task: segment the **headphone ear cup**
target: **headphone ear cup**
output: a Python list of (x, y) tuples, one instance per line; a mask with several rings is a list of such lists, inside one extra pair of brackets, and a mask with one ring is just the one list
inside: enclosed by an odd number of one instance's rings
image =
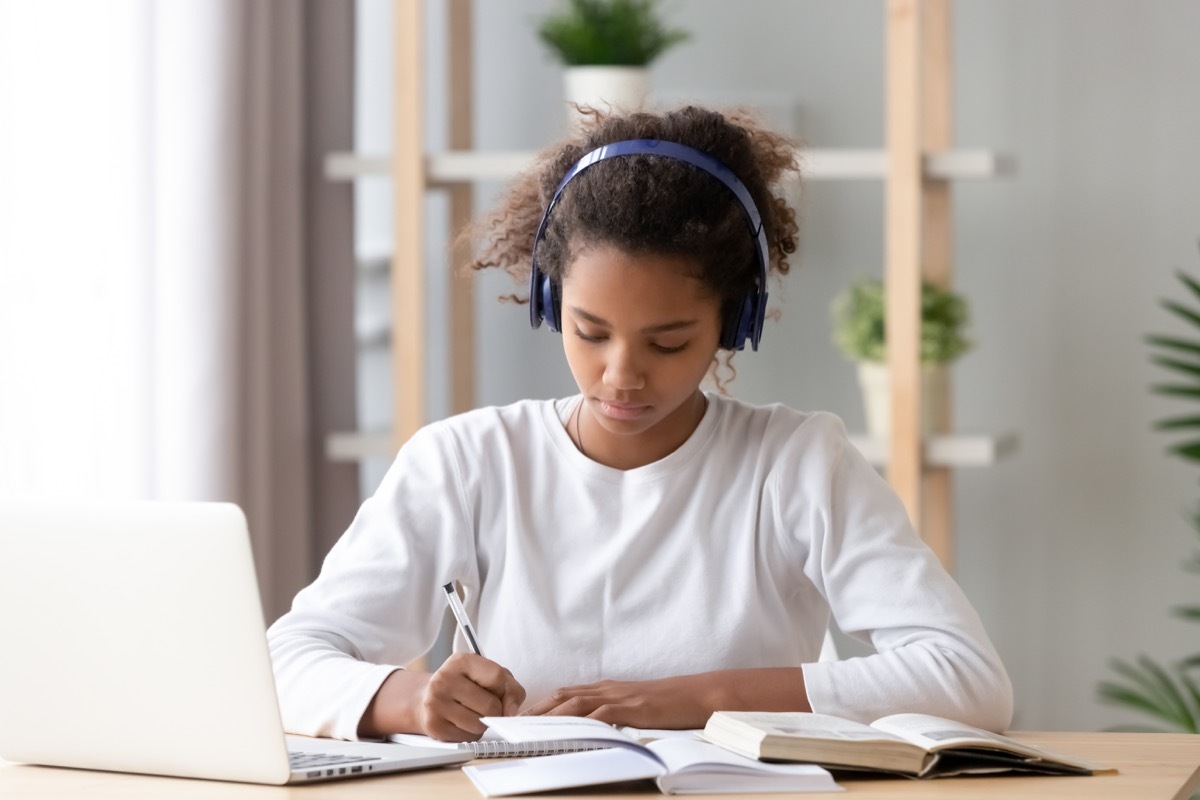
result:
[(550, 329), (555, 332), (561, 332), (561, 303), (557, 283), (549, 277), (542, 275), (542, 313)]
[(745, 340), (743, 330), (746, 312), (746, 300), (741, 303), (733, 305), (727, 313), (720, 334), (719, 345), (720, 349), (734, 350), (743, 349)]
[(754, 296), (747, 296), (742, 303), (735, 306), (722, 330), (720, 345), (723, 349), (735, 350), (743, 350), (746, 342), (750, 336), (751, 330), (756, 314)]

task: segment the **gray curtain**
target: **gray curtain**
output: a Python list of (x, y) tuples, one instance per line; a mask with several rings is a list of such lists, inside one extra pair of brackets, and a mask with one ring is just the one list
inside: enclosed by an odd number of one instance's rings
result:
[(351, 519), (358, 503), (357, 467), (330, 463), (322, 455), (327, 432), (354, 429), (353, 251), (351, 187), (323, 181), (320, 161), (327, 151), (353, 149), (353, 0), (173, 0), (152, 5), (155, 316), (154, 495), (162, 499), (228, 500), (240, 504), (248, 518), (267, 622), (286, 610), (294, 593), (312, 579), (325, 552)]

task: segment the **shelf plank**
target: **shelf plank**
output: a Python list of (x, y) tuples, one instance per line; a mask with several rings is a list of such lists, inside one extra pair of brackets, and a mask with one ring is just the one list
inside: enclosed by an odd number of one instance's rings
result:
[[(535, 153), (525, 151), (448, 151), (426, 156), (426, 178), (431, 186), (444, 187), (482, 180), (507, 180), (532, 164)], [(806, 180), (885, 180), (888, 172), (887, 152), (882, 149), (807, 149), (798, 151), (802, 172)], [(989, 150), (954, 150), (927, 154), (923, 158), (924, 174), (931, 179), (952, 180), (986, 179), (1012, 173), (1014, 167), (1010, 158)], [(364, 155), (352, 153), (330, 153), (325, 158), (325, 178), (334, 181), (347, 181), (371, 177), (389, 177), (392, 161), (388, 156)]]
[(339, 462), (354, 462), (376, 458), (392, 458), (397, 451), (390, 432), (334, 432), (327, 435), (325, 441), (325, 455), (328, 460)]
[[(923, 446), (925, 465), (932, 467), (984, 467), (993, 465), (1016, 451), (1019, 439), (1015, 433), (993, 434), (936, 436), (926, 439)], [(326, 457), (336, 461), (356, 461), (373, 458), (390, 458), (396, 453), (390, 432), (336, 432), (327, 436), (325, 444)], [(885, 440), (861, 435), (849, 437), (852, 443), (874, 466), (887, 466), (887, 444)]]
[[(923, 464), (928, 467), (984, 467), (993, 465), (1016, 451), (1020, 439), (1013, 432), (993, 435), (952, 435), (928, 437), (922, 440)], [(850, 441), (874, 466), (883, 467), (888, 464), (888, 442), (884, 439), (852, 434)]]

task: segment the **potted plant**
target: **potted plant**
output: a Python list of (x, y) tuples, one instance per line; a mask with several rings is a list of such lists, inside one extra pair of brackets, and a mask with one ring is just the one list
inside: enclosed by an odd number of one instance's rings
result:
[[(1150, 717), (1156, 724), (1121, 726), (1132, 730), (1167, 730), (1200, 733), (1200, 651), (1190, 655), (1174, 661), (1161, 662), (1142, 653), (1136, 660), (1114, 659), (1110, 664), (1117, 678), (1102, 681), (1097, 690), (1101, 701)], [(1200, 326), (1200, 281), (1179, 270), (1177, 277), (1187, 290), (1188, 303), (1165, 299), (1160, 304), (1192, 329), (1190, 333), (1176, 336), (1151, 335), (1145, 338), (1152, 350), (1151, 362), (1167, 371), (1173, 382), (1151, 386), (1153, 393), (1195, 403), (1200, 397), (1200, 338), (1195, 335)], [(1193, 465), (1200, 464), (1200, 443), (1196, 440), (1200, 419), (1193, 408), (1154, 423), (1155, 430), (1184, 437), (1170, 446), (1168, 452)], [(1194, 602), (1174, 607), (1173, 612), (1179, 618), (1193, 623), (1200, 622), (1200, 603)], [(1200, 552), (1183, 563), (1184, 570), (1200, 575)], [(1200, 533), (1200, 508), (1194, 508), (1188, 515), (1188, 522), (1195, 532)]]
[[(834, 342), (843, 353), (858, 364), (858, 376), (863, 395), (869, 435), (886, 438), (890, 429), (890, 392), (886, 361), (885, 320), (886, 297), (883, 282), (863, 277), (836, 297), (832, 306)], [(922, 395), (930, 401), (922, 404), (922, 433), (931, 433), (942, 410), (936, 401), (946, 395), (947, 366), (970, 348), (971, 343), (964, 334), (969, 320), (969, 309), (964, 297), (926, 282), (922, 284), (920, 356), (922, 368)]]
[(666, 50), (688, 38), (687, 31), (665, 28), (657, 12), (658, 0), (565, 0), (560, 10), (543, 18), (537, 26), (538, 36), (565, 66), (564, 81), (569, 118), (576, 119), (575, 106), (586, 106), (605, 111), (615, 109), (634, 110), (644, 103), (647, 92), (647, 66)]

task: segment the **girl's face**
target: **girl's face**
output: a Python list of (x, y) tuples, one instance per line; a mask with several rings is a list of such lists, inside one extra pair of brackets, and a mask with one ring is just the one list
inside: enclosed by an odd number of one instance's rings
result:
[(689, 261), (679, 257), (627, 253), (609, 245), (584, 248), (570, 265), (562, 284), (562, 331), (566, 359), (585, 400), (578, 421), (582, 450), (593, 460), (621, 469), (635, 468), (663, 458), (687, 440), (702, 416), (706, 405), (699, 387), (717, 351), (720, 328), (720, 301), (701, 280), (689, 275)]

